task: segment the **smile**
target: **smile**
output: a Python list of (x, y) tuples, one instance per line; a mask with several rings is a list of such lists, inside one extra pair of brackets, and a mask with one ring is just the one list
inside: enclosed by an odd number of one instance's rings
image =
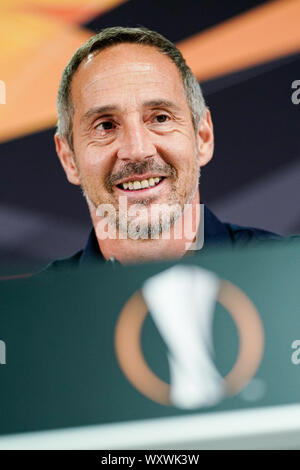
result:
[(133, 191), (144, 189), (151, 187), (157, 186), (164, 178), (165, 177), (149, 177), (151, 178), (140, 180), (142, 181), (134, 180), (125, 182), (117, 185), (120, 189), (126, 190)]

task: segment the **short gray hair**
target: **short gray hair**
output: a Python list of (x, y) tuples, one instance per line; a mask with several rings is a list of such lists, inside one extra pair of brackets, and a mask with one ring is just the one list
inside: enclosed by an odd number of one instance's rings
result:
[(182, 55), (175, 45), (160, 34), (143, 27), (129, 28), (131, 27), (110, 27), (103, 30), (89, 39), (80, 47), (75, 52), (63, 72), (58, 92), (57, 103), (58, 117), (57, 130), (57, 134), (66, 138), (71, 149), (73, 149), (73, 134), (72, 129), (73, 125), (72, 121), (74, 112), (74, 108), (70, 96), (71, 82), (74, 74), (83, 60), (90, 54), (96, 51), (100, 51), (118, 44), (129, 43), (152, 46), (156, 48), (162, 53), (168, 56), (175, 64), (181, 75), (188, 105), (191, 111), (192, 120), (195, 131), (206, 108), (202, 92), (198, 82)]

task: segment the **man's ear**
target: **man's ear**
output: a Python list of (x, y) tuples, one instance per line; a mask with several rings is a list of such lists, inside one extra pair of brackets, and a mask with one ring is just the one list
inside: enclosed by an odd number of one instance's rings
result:
[(80, 185), (79, 173), (74, 159), (74, 155), (66, 139), (55, 133), (54, 139), (55, 141), (56, 151), (66, 174), (68, 181), (75, 185)]
[(212, 158), (214, 150), (214, 137), (213, 126), (210, 112), (207, 107), (205, 112), (199, 123), (198, 128), (197, 141), (199, 158), (201, 167), (206, 165)]

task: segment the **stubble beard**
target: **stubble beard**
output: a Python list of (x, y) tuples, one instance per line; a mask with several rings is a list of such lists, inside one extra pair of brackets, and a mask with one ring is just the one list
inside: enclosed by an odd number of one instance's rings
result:
[[(156, 239), (169, 232), (179, 218), (183, 216), (184, 212), (195, 197), (198, 189), (201, 171), (198, 158), (198, 154), (196, 154), (196, 159), (190, 177), (192, 180), (192, 190), (188, 193), (186, 189), (179, 189), (176, 184), (177, 181), (175, 168), (170, 169), (171, 190), (168, 199), (158, 205), (156, 216), (151, 209), (152, 203), (157, 204), (150, 198), (136, 199), (128, 206), (127, 215), (119, 210), (119, 201), (117, 202), (112, 197), (104, 200), (97, 195), (97, 187), (92, 191), (89, 190), (83, 179), (81, 179), (81, 187), (83, 195), (87, 201), (88, 205), (97, 213), (97, 210), (101, 204), (113, 204), (115, 216), (111, 216), (110, 212), (106, 215), (107, 222), (111, 229), (115, 229), (123, 239), (126, 238), (143, 240)], [(113, 178), (105, 184), (112, 194)], [(130, 215), (134, 212), (139, 215)], [(141, 174), (143, 174), (143, 168), (141, 168)], [(197, 175), (193, 179), (193, 174)], [(92, 192), (94, 197), (89, 194)]]

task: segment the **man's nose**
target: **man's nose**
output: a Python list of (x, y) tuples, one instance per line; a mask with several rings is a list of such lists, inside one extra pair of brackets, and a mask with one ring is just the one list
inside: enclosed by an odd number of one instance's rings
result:
[(144, 123), (137, 120), (134, 120), (127, 124), (124, 129), (118, 152), (118, 158), (124, 160), (142, 160), (148, 157), (154, 156), (156, 152), (156, 148), (151, 139), (151, 137)]

